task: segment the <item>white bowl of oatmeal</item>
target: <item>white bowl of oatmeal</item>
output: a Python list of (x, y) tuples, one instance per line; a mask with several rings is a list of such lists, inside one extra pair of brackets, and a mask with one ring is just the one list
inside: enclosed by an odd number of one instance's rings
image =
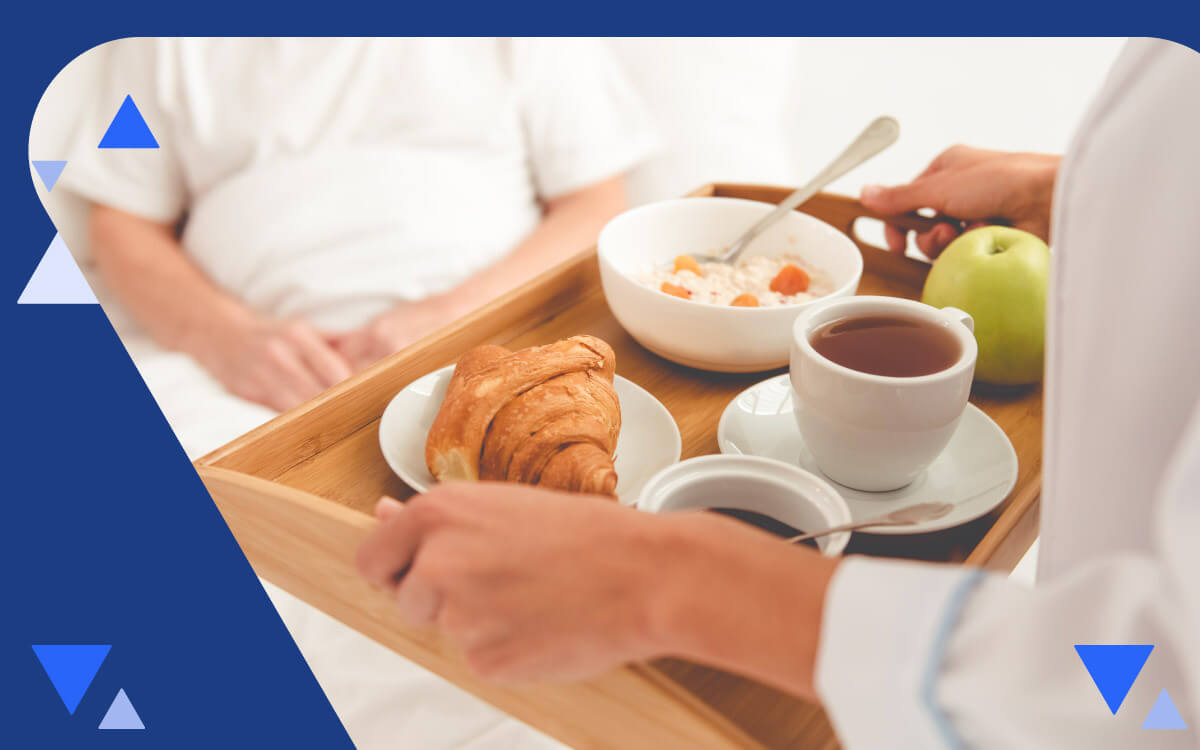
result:
[(733, 242), (744, 230), (775, 207), (771, 204), (734, 198), (704, 197), (663, 201), (631, 209), (612, 220), (599, 234), (598, 255), (602, 284), (609, 305), (618, 321), (639, 343), (660, 356), (686, 366), (718, 372), (751, 372), (775, 369), (788, 364), (793, 320), (815, 300), (855, 294), (862, 272), (862, 256), (853, 241), (832, 226), (801, 212), (791, 213), (757, 237), (734, 266), (711, 263), (693, 263), (691, 256), (713, 255)]

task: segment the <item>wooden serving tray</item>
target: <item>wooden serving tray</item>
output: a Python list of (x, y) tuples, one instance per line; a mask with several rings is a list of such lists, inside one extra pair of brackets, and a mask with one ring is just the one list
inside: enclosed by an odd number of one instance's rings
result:
[[(594, 248), (551, 270), (500, 299), (195, 462), (197, 470), (257, 573), (357, 630), (529, 724), (576, 748), (746, 748), (835, 747), (837, 742), (820, 708), (737, 676), (673, 659), (625, 667), (584, 683), (506, 689), (481, 681), (468, 670), (457, 652), (436, 633), (402, 625), (388, 597), (370, 588), (354, 571), (354, 550), (375, 525), (371, 509), (382, 494), (404, 499), (413, 493), (386, 466), (377, 442), (379, 419), (390, 399), (410, 381), (454, 361), (467, 349), (486, 342), (521, 348), (587, 332), (607, 340), (617, 353), (618, 372), (655, 394), (675, 417), (683, 437), (683, 458), (718, 452), (716, 432), (719, 415), (736, 393), (773, 373), (734, 375), (701, 372), (670, 363), (641, 348), (617, 323), (604, 302)], [(916, 536), (855, 536), (848, 551), (1011, 569), (1036, 537), (1041, 468), (1042, 391), (1036, 387), (1016, 390), (976, 390), (971, 399), (1000, 425), (1015, 446), (1020, 468), (1016, 486), (1004, 504), (988, 516), (948, 531)], [(929, 265), (887, 253), (860, 240), (855, 230), (859, 217), (877, 218), (852, 199), (822, 193), (800, 208), (848, 233), (861, 248), (866, 265), (859, 292), (916, 298)], [(710, 185), (692, 194), (738, 197), (778, 203), (790, 190), (746, 185)], [(930, 222), (914, 215), (906, 220), (917, 228)]]

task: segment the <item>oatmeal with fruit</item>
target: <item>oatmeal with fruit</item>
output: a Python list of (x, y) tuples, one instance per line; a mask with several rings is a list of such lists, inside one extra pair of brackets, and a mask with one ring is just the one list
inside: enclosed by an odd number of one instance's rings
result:
[(670, 264), (655, 268), (637, 277), (638, 282), (666, 294), (697, 302), (722, 306), (769, 307), (800, 303), (827, 295), (833, 291), (832, 281), (827, 274), (793, 255), (743, 257), (733, 264), (714, 262), (699, 263), (691, 255), (680, 255)]

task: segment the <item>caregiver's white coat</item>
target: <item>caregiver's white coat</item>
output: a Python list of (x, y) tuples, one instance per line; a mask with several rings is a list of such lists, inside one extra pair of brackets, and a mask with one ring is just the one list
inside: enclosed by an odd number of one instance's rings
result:
[[(1200, 746), (1200, 385), (1200, 344), (1196, 307), (1200, 277), (1200, 191), (1195, 178), (1200, 162), (1200, 55), (1170, 42), (1139, 39), (1128, 46), (1085, 118), (1060, 169), (1051, 242), (1055, 249), (1049, 319), (1039, 585), (1032, 591), (1002, 577), (956, 568), (851, 557), (839, 568), (826, 601), (816, 687), (847, 748), (1152, 748)], [(1074, 644), (1154, 644), (1150, 659), (1116, 716), (1111, 716), (1074, 649)], [(1188, 731), (1142, 730), (1140, 726), (1165, 688), (1192, 728)]]

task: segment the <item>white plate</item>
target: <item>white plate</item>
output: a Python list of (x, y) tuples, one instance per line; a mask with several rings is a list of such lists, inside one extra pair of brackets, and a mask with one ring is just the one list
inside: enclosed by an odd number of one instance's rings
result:
[[(614, 384), (621, 408), (622, 424), (616, 449), (615, 466), (618, 475), (617, 494), (626, 505), (635, 502), (645, 482), (662, 469), (678, 461), (681, 454), (681, 437), (675, 421), (663, 405), (648, 392), (621, 376), (616, 376)], [(422, 492), (437, 482), (426, 467), (424, 456), (426, 437), (440, 407), (453, 372), (452, 365), (426, 375), (408, 385), (391, 400), (380, 420), (379, 440), (385, 460), (397, 475), (417, 491)]]
[[(849, 488), (829, 480), (846, 501), (855, 520), (864, 520), (917, 502), (951, 502), (957, 507), (941, 519), (903, 527), (879, 527), (862, 532), (874, 534), (918, 534), (947, 529), (981, 517), (1002, 503), (1015, 484), (1017, 476), (1017, 458), (1010, 441), (998, 425), (974, 405), (969, 404), (947, 448), (914, 482), (903, 488), (888, 492), (865, 492)], [(725, 409), (718, 426), (718, 442), (721, 453), (763, 456), (788, 462), (824, 477), (805, 445), (794, 418), (792, 407), (792, 391), (788, 376), (784, 374), (756, 384), (735, 397)]]

